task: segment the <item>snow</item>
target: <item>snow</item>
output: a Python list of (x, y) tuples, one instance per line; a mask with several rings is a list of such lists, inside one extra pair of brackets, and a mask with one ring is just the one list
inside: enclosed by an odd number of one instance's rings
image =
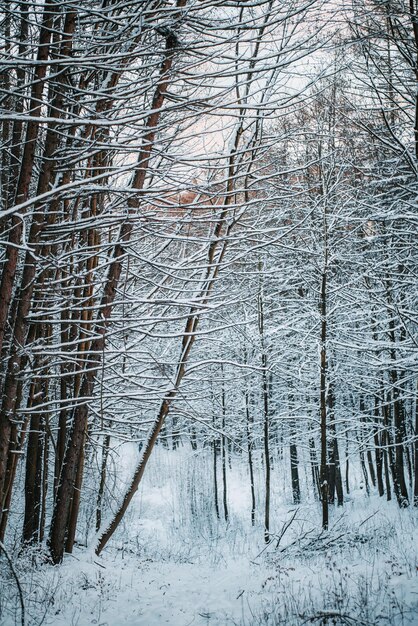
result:
[[(20, 556), (16, 564), (24, 591), (28, 624), (63, 625), (134, 626), (204, 626), (225, 626), (322, 624), (418, 625), (418, 577), (417, 515), (415, 510), (400, 511), (394, 501), (390, 503), (357, 489), (343, 509), (334, 510), (329, 533), (320, 531), (320, 513), (317, 503), (302, 504), (297, 510), (286, 497), (279, 464), (273, 469), (274, 505), (272, 519), (277, 539), (265, 547), (260, 519), (251, 528), (248, 478), (242, 457), (237, 456), (228, 470), (229, 523), (215, 518), (212, 499), (211, 450), (203, 450), (197, 455), (186, 446), (174, 451), (158, 446), (147, 470), (144, 481), (113, 541), (99, 558), (80, 545), (72, 555), (67, 555), (62, 565), (54, 567), (43, 563), (40, 554)], [(20, 615), (13, 581), (8, 579), (1, 608), (1, 626), (19, 623)], [(129, 483), (129, 469), (134, 466), (139, 453), (134, 444), (124, 444), (118, 455), (119, 482)], [(258, 471), (258, 511), (262, 509), (262, 471)], [(295, 519), (277, 543), (286, 523), (295, 513)]]

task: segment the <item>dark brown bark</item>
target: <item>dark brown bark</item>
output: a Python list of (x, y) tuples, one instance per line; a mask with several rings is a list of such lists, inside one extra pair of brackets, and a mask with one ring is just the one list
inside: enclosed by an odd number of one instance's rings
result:
[[(62, 560), (67, 532), (78, 468), (82, 453), (87, 429), (88, 405), (84, 401), (74, 409), (73, 423), (66, 451), (51, 524), (49, 543), (53, 563), (57, 563)], [(129, 240), (133, 229), (133, 221), (127, 220), (122, 226), (113, 253), (113, 259), (110, 265), (101, 302), (99, 315), (94, 332), (95, 339), (92, 343), (87, 357), (85, 370), (80, 387), (80, 396), (84, 398), (92, 397), (95, 376), (100, 364), (105, 338), (106, 329), (111, 314), (122, 269), (122, 265), (125, 254), (125, 246)], [(160, 111), (164, 101), (177, 42), (172, 33), (166, 36), (166, 47), (165, 56), (160, 71), (160, 80), (154, 94), (150, 115), (147, 121), (147, 131), (144, 137), (136, 169), (131, 186), (133, 191), (142, 191), (160, 117)], [(134, 212), (138, 207), (139, 199), (137, 194), (128, 200), (129, 211)], [(161, 410), (162, 421), (156, 432), (155, 441), (166, 416), (163, 406)]]
[(49, 486), (48, 477), (49, 462), (50, 438), (49, 423), (46, 420), (43, 436), (44, 436), (43, 443), (43, 453), (42, 484), (41, 505), (41, 509), (39, 533), (39, 541), (43, 543), (45, 532), (45, 527), (47, 507), (48, 484)]
[[(36, 257), (30, 248), (26, 254), (20, 289), (16, 295), (17, 307), (14, 322), (9, 320), (13, 326), (12, 341), (5, 379), (3, 400), (0, 412), (0, 501), (4, 501), (4, 469), (7, 462), (8, 448), (8, 441), (12, 429), (13, 417), (17, 411), (16, 400), (23, 353), (21, 348), (25, 346), (28, 326), (28, 316), (31, 306), (33, 293), (35, 288)], [(54, 169), (53, 155), (58, 145), (58, 136), (54, 124), (48, 127), (44, 153), (43, 168), (38, 179), (37, 195), (44, 193), (49, 187)], [(5, 261), (2, 279), (2, 291), (4, 310), (0, 309), (0, 352), (3, 337), (2, 330), (2, 317), (3, 313), (7, 316), (16, 272), (17, 254), (17, 247)], [(29, 241), (32, 247), (36, 247), (44, 225), (44, 212), (38, 207), (31, 224), (29, 235)], [(35, 146), (33, 144), (29, 151), (30, 170), (29, 179), (22, 182), (22, 187), (18, 187), (17, 194), (22, 193), (24, 198), (27, 196), (32, 170)], [(53, 99), (50, 108), (50, 114), (60, 115), (63, 107), (63, 96), (59, 91)], [(38, 131), (38, 123), (32, 129), (34, 136), (26, 137), (25, 141), (29, 141), (35, 144)], [(55, 8), (46, 12), (47, 23), (52, 22), (57, 5), (52, 3)], [(67, 44), (71, 43), (71, 37), (59, 48), (64, 55), (68, 54)], [(66, 23), (66, 27), (74, 29), (74, 18)], [(47, 50), (43, 53), (48, 57), (49, 47), (45, 44)], [(22, 169), (24, 165), (26, 148), (25, 144)], [(19, 244), (21, 233), (14, 243)], [(23, 223), (19, 218), (20, 231)], [(37, 104), (36, 109), (40, 115), (40, 109)], [(28, 122), (28, 133), (32, 123)]]
[(406, 484), (404, 468), (404, 427), (403, 420), (404, 418), (401, 405), (401, 401), (399, 397), (398, 382), (398, 374), (396, 370), (392, 370), (391, 374), (393, 409), (394, 437), (395, 449), (395, 467), (396, 481), (398, 489), (398, 503), (401, 508), (408, 506), (409, 502), (408, 490)]
[[(40, 29), (37, 58), (38, 62), (35, 66), (28, 114), (35, 119), (28, 122), (24, 141), (24, 147), (20, 167), (20, 172), (16, 187), (15, 200), (15, 206), (27, 201), (35, 156), (36, 145), (40, 124), (37, 118), (41, 117), (42, 97), (44, 88), (47, 66), (44, 62), (49, 56), (54, 19), (61, 6), (50, 0), (45, 0), (44, 5), (42, 23)], [(23, 226), (23, 218), (19, 216), (13, 216), (2, 274), (0, 286), (0, 292), (2, 296), (0, 300), (0, 355), (2, 350), (16, 273)], [(4, 450), (5, 446), (1, 432), (5, 426), (7, 431), (7, 423), (0, 423), (0, 501), (2, 497), (2, 493), (4, 477), (4, 466), (7, 455)]]
[[(80, 456), (78, 460), (76, 477), (73, 490), (73, 494), (69, 516), (68, 525), (68, 529), (66, 539), (65, 552), (72, 553), (75, 541), (75, 537), (78, 518), (79, 506), (80, 508), (82, 482), (85, 458), (85, 438), (81, 446)], [(86, 438), (86, 431), (83, 432)]]
[(106, 434), (103, 440), (102, 449), (102, 454), (100, 474), (100, 481), (97, 498), (96, 511), (96, 531), (99, 531), (102, 521), (102, 506), (106, 483), (107, 467), (107, 462), (109, 454), (110, 448), (110, 435)]
[(55, 496), (58, 488), (60, 475), (65, 453), (67, 429), (67, 409), (64, 404), (67, 398), (67, 383), (64, 377), (62, 375), (60, 382), (60, 387), (61, 395), (60, 393), (61, 403), (62, 403), (59, 415), (57, 441), (55, 455), (54, 482), (54, 496)]
[(32, 415), (30, 421), (26, 459), (25, 492), (25, 507), (23, 527), (23, 541), (29, 543), (39, 542), (41, 513), (42, 491), (43, 451), (45, 431), (41, 422), (41, 417), (42, 409), (37, 407), (44, 401), (44, 396), (41, 383), (35, 380), (33, 383), (33, 391), (31, 393), (35, 399), (32, 405)]
[[(4, 543), (5, 534), (7, 526), (12, 497), (15, 478), (19, 461), (23, 456), (23, 448), (25, 443), (27, 428), (30, 420), (26, 417), (23, 422), (19, 434), (16, 427), (13, 429), (17, 432), (12, 432), (12, 442), (17, 440), (17, 444), (10, 447), (6, 473), (5, 494), (2, 514), (0, 517), (0, 541)], [(28, 403), (29, 408), (31, 401), (31, 396), (29, 396)]]

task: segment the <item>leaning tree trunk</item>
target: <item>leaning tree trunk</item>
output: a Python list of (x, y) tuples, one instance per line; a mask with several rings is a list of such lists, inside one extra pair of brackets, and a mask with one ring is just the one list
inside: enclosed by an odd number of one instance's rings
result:
[[(177, 367), (177, 371), (173, 388), (163, 399), (157, 416), (144, 447), (142, 456), (126, 493), (119, 508), (109, 524), (104, 527), (103, 531), (99, 531), (95, 554), (100, 554), (118, 527), (130, 503), (138, 488), (144, 474), (145, 469), (161, 430), (164, 424), (172, 403), (176, 397), (184, 375), (189, 355), (196, 339), (196, 335), (200, 318), (200, 313), (192, 308), (186, 323), (183, 335), (181, 352)], [(224, 256), (227, 248), (228, 236), (233, 226), (232, 222), (228, 227), (220, 244), (229, 205), (232, 200), (233, 188), (235, 173), (234, 161), (241, 133), (237, 131), (235, 143), (229, 159), (229, 166), (227, 187), (225, 201), (214, 230), (212, 239), (209, 247), (206, 266), (206, 272), (201, 291), (197, 297), (200, 307), (207, 303), (215, 283)], [(219, 245), (222, 246), (218, 254)]]
[[(199, 314), (192, 309), (191, 313), (186, 322), (174, 385), (172, 390), (168, 392), (162, 401), (158, 414), (144, 447), (142, 456), (121, 505), (111, 521), (99, 535), (98, 543), (96, 547), (96, 554), (100, 554), (117, 528), (140, 484), (147, 464), (170, 409), (172, 403), (176, 397), (185, 372), (187, 361), (195, 340), (199, 321)], [(206, 302), (213, 287), (219, 268), (219, 264), (226, 249), (225, 241), (217, 264), (215, 260), (215, 254), (225, 215), (224, 210), (215, 230), (217, 235), (210, 247), (208, 257), (208, 278), (207, 283), (198, 299), (200, 305)], [(211, 267), (216, 263), (215, 270)], [(213, 270), (213, 275), (209, 275)]]

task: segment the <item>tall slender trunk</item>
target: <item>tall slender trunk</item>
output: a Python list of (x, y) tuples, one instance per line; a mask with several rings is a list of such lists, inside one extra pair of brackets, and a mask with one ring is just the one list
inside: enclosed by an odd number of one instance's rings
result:
[[(360, 422), (360, 432), (361, 434), (359, 439), (360, 443), (360, 455), (363, 472), (365, 476), (365, 482), (367, 493), (370, 493), (369, 481), (368, 479), (367, 468), (369, 469), (370, 479), (373, 486), (376, 486), (376, 479), (371, 453), (368, 446), (369, 434), (367, 425), (369, 420), (366, 416), (366, 409), (365, 400), (363, 394), (360, 394), (359, 402)], [(367, 466), (366, 465), (366, 458), (367, 460)]]
[(342, 481), (337, 434), (335, 418), (335, 402), (333, 390), (333, 386), (330, 382), (327, 398), (327, 403), (329, 411), (329, 418), (328, 420), (330, 436), (328, 437), (329, 453), (329, 502), (334, 505), (335, 499), (335, 494), (337, 494), (337, 502), (338, 506), (343, 506), (343, 494)]
[(101, 465), (100, 474), (100, 481), (97, 498), (96, 509), (96, 531), (98, 531), (101, 525), (102, 521), (102, 510), (103, 498), (106, 484), (107, 464), (110, 448), (110, 435), (108, 434), (103, 438), (102, 451)]
[(398, 380), (398, 376), (396, 371), (392, 369), (393, 399), (393, 409), (395, 436), (394, 435), (395, 447), (395, 456), (396, 478), (399, 489), (399, 495), (398, 502), (400, 507), (408, 507), (409, 501), (408, 490), (406, 484), (404, 468), (404, 451), (403, 428), (403, 419), (401, 403), (397, 386)]
[(382, 434), (383, 458), (384, 469), (385, 483), (386, 489), (387, 501), (390, 501), (392, 498), (390, 479), (389, 463), (388, 456), (388, 434), (385, 428)]
[(326, 351), (327, 331), (327, 277), (326, 268), (324, 268), (321, 281), (320, 298), (321, 328), (320, 372), (320, 413), (321, 447), (320, 479), (321, 487), (322, 519), (322, 525), (323, 529), (328, 529), (329, 517), (328, 506), (329, 490), (328, 483), (329, 479), (328, 474), (328, 458), (327, 423), (327, 355)]
[(47, 508), (47, 501), (49, 481), (48, 480), (49, 459), (50, 441), (50, 433), (48, 419), (46, 417), (44, 427), (43, 453), (42, 466), (42, 483), (41, 506), (39, 529), (39, 541), (43, 543), (45, 532), (45, 528)]
[(363, 444), (361, 440), (361, 437), (359, 435), (358, 439), (359, 447), (360, 465), (362, 470), (364, 482), (365, 489), (368, 496), (370, 495), (370, 489), (368, 476), (364, 453)]
[(42, 409), (37, 407), (44, 402), (44, 396), (41, 382), (36, 380), (32, 382), (33, 388), (31, 395), (34, 399), (32, 406), (32, 415), (30, 421), (26, 459), (25, 494), (25, 506), (23, 526), (23, 541), (28, 543), (39, 542), (41, 516), (43, 455), (45, 430), (42, 426), (41, 417)]
[[(409, 501), (408, 490), (406, 484), (404, 466), (404, 448), (405, 426), (405, 418), (400, 394), (401, 384), (397, 370), (394, 365), (389, 372), (389, 377), (392, 389), (393, 422), (394, 428), (395, 458), (395, 472), (397, 487), (397, 497), (398, 503), (401, 508), (409, 506)], [(390, 310), (388, 324), (388, 332), (390, 343), (390, 349), (389, 351), (392, 362), (395, 362), (397, 358), (396, 351), (396, 341), (395, 322), (393, 314)], [(392, 304), (392, 291), (391, 282), (389, 278), (386, 279), (386, 295), (389, 304)]]
[(218, 443), (217, 439), (214, 438), (212, 442), (213, 456), (213, 475), (214, 497), (214, 503), (216, 515), (219, 520), (220, 518), (219, 502), (218, 489), (217, 466), (217, 457), (218, 453), (217, 449)]
[[(401, 497), (396, 471), (395, 455), (392, 432), (390, 422), (390, 407), (388, 403), (388, 399), (387, 397), (383, 408), (384, 414), (385, 442), (386, 446), (386, 450), (388, 462), (388, 468), (392, 477), (393, 489), (399, 505)], [(388, 493), (388, 501), (390, 499)]]
[(346, 439), (345, 456), (346, 460), (345, 467), (345, 481), (346, 493), (348, 494), (350, 493), (349, 476), (349, 447), (348, 432), (346, 429)]
[(380, 400), (376, 394), (374, 400), (374, 418), (373, 433), (375, 450), (376, 472), (376, 477), (379, 496), (384, 496), (383, 470), (383, 458), (382, 441), (383, 433), (380, 432), (381, 426), (380, 412), (379, 408)]
[(222, 491), (223, 497), (222, 497), (224, 516), (225, 521), (228, 521), (229, 515), (228, 509), (227, 486), (227, 457), (226, 459), (227, 452), (227, 448), (225, 435), (226, 421), (226, 405), (225, 382), (223, 365), (221, 362), (221, 373), (222, 377), (221, 390), (221, 413), (222, 417), (221, 424), (222, 431), (221, 438), (221, 456), (222, 478)]
[(321, 498), (320, 476), (317, 455), (314, 437), (310, 436), (309, 439), (309, 449), (311, 466), (312, 478), (314, 493), (316, 499)]
[[(414, 506), (418, 508), (418, 393), (417, 393), (416, 397), (415, 406), (415, 422), (414, 445)], [(418, 386), (418, 382), (416, 391), (418, 392)]]
[(79, 508), (80, 506), (82, 482), (85, 459), (85, 443), (87, 435), (87, 427), (83, 432), (84, 438), (81, 443), (81, 448), (78, 460), (76, 476), (73, 489), (73, 494), (68, 520), (68, 525), (65, 548), (65, 552), (72, 553), (75, 541), (75, 537), (77, 525)]
[(254, 475), (253, 456), (253, 451), (252, 428), (252, 421), (250, 412), (249, 401), (249, 395), (247, 387), (245, 393), (245, 402), (246, 424), (247, 447), (248, 457), (248, 462), (250, 478), (251, 500), (251, 522), (253, 527), (255, 523), (255, 512), (256, 508), (255, 487)]
[[(269, 395), (267, 369), (267, 357), (265, 344), (264, 327), (264, 304), (261, 286), (260, 287), (258, 298), (258, 322), (261, 350), (262, 380), (263, 416), (263, 436), (264, 452), (265, 474), (265, 495), (264, 518), (264, 538), (266, 543), (270, 543), (270, 508), (271, 486), (271, 472), (269, 432), (270, 428), (269, 419)], [(261, 271), (261, 266), (259, 263), (259, 271)]]
[(293, 420), (290, 423), (290, 444), (289, 448), (290, 456), (291, 481), (292, 485), (292, 489), (293, 501), (295, 505), (300, 504), (301, 500), (301, 494), (299, 477), (298, 464), (298, 458), (296, 442), (296, 435), (295, 424)]

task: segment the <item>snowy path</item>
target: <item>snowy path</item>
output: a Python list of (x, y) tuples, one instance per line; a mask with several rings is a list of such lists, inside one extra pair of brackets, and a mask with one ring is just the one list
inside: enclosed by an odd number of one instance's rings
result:
[[(43, 623), (54, 626), (160, 626), (166, 624), (173, 626), (298, 626), (308, 623), (320, 625), (323, 615), (341, 615), (328, 623), (338, 626), (350, 623), (365, 626), (416, 626), (418, 622), (418, 523), (416, 511), (399, 511), (396, 504), (358, 494), (358, 501), (348, 502), (342, 512), (334, 511), (334, 527), (322, 540), (318, 528), (319, 510), (314, 502), (299, 507), (297, 519), (279, 545), (287, 549), (282, 553), (272, 544), (265, 552), (260, 519), (254, 529), (250, 522), (246, 470), (237, 459), (228, 475), (229, 524), (215, 518), (209, 460), (180, 450), (174, 453), (159, 448), (149, 466), (144, 483), (134, 499), (121, 528), (100, 558), (92, 557), (81, 547), (59, 567), (26, 568), (23, 559), (20, 572), (25, 592), (29, 626)], [(280, 468), (276, 468), (273, 523), (278, 531), (294, 510), (280, 480)], [(122, 478), (116, 489), (121, 495), (137, 457), (137, 449), (132, 447), (118, 457), (118, 474)], [(19, 612), (16, 602), (0, 626), (11, 626), (18, 622)]]

